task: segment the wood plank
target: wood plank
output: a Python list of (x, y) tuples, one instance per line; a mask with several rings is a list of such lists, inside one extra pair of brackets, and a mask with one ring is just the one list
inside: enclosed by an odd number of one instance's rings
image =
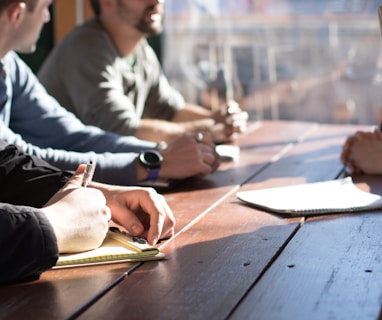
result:
[(311, 123), (293, 122), (275, 122), (269, 121), (253, 125), (249, 131), (241, 136), (236, 143), (241, 148), (240, 161), (236, 163), (223, 163), (217, 172), (202, 178), (196, 179), (197, 178), (189, 179), (164, 194), (176, 217), (177, 222), (176, 227), (177, 233), (209, 208), (234, 190), (240, 185), (266, 168), (288, 145), (292, 144), (312, 128), (315, 125)]
[[(118, 319), (128, 312), (142, 319), (162, 315), (170, 317), (188, 315), (194, 318), (203, 317), (207, 314), (216, 319), (227, 316), (249, 287), (271, 262), (297, 227), (299, 220), (288, 220), (253, 210), (236, 202), (235, 191), (250, 178), (258, 177), (251, 181), (251, 186), (259, 187), (298, 182), (304, 177), (314, 180), (334, 175), (340, 166), (334, 154), (346, 135), (352, 133), (354, 128), (339, 131), (330, 129), (316, 130), (316, 124), (280, 121), (259, 123), (236, 142), (242, 147), (240, 162), (223, 164), (219, 171), (202, 179), (191, 179), (165, 195), (177, 218), (176, 236), (163, 244), (163, 250), (170, 256), (168, 261), (146, 263), (109, 292), (81, 317)], [(103, 295), (110, 286), (125, 273), (129, 265), (117, 265), (45, 272), (40, 281), (0, 288), (0, 310), (13, 318), (26, 318), (32, 313), (40, 318), (59, 319), (67, 316), (99, 295)], [(275, 180), (284, 169), (288, 174), (281, 175), (281, 180)], [(315, 149), (321, 145), (320, 153)], [(307, 136), (311, 141), (305, 140)]]
[[(312, 126), (312, 124), (302, 123), (276, 123), (270, 122), (266, 124), (258, 123), (251, 126), (247, 134), (242, 136), (237, 142), (242, 145), (241, 160), (237, 163), (224, 163), (218, 172), (203, 179), (191, 179), (166, 196), (177, 218), (177, 231), (179, 232), (186, 227), (227, 194), (236, 188), (241, 183), (267, 165), (273, 156), (281, 151), (285, 145), (295, 140)], [(0, 288), (0, 308), (3, 314), (19, 318), (25, 318), (32, 312), (40, 318), (45, 318), (49, 315), (50, 319), (61, 318), (73, 312), (88, 302), (95, 296), (101, 293), (116, 281), (131, 265), (118, 265), (50, 271), (43, 274), (41, 280), (30, 283), (8, 286)], [(253, 157), (253, 151), (257, 154), (256, 158)], [(282, 133), (278, 128), (283, 128)], [(41, 307), (36, 310), (36, 305)]]
[(346, 138), (352, 134), (357, 130), (370, 130), (370, 126), (336, 125), (327, 125), (317, 124), (308, 131), (308, 132), (292, 145), (284, 150), (284, 154), (279, 159), (275, 159), (271, 171), (267, 170), (258, 174), (254, 179), (250, 181), (242, 187), (241, 191), (263, 188), (270, 184), (274, 186), (282, 186), (286, 185), (329, 180), (330, 179), (335, 179), (337, 174), (343, 170), (343, 166), (340, 160), (340, 156), (343, 144)]
[(251, 291), (233, 315), (231, 319), (285, 319), (286, 315), (290, 319), (378, 319), (382, 304), (382, 262), (381, 258), (382, 238), (382, 213), (377, 213), (349, 215), (330, 217), (324, 219), (314, 220), (303, 225), (281, 255)]
[(98, 294), (102, 293), (110, 287), (124, 278), (125, 274), (134, 268), (134, 264), (129, 263), (100, 266), (56, 270), (53, 270), (43, 273), (40, 280), (10, 285), (0, 286), (0, 319), (27, 319), (32, 317), (34, 319), (62, 319), (67, 317), (74, 312), (90, 301)]
[[(236, 205), (233, 197), (229, 200), (220, 205), (190, 228), (180, 233), (174, 238), (167, 242), (163, 249), (169, 259), (160, 263), (144, 265), (136, 271), (132, 275), (109, 292), (78, 319), (89, 319), (97, 317), (112, 319), (121, 319), (127, 314), (133, 319), (151, 319), (159, 317), (163, 319), (222, 319), (227, 316), (247, 290), (249, 285), (258, 277), (298, 226), (298, 220), (285, 220), (263, 213), (255, 214), (250, 208)], [(112, 315), (106, 310), (113, 310)]]
[[(256, 280), (278, 255), (283, 246), (298, 228), (300, 219), (283, 219), (239, 204), (235, 196), (238, 186), (232, 190), (227, 198), (215, 207), (211, 207), (209, 211), (189, 228), (183, 229), (163, 247), (170, 260), (155, 266), (145, 265), (108, 293), (80, 317), (84, 319), (107, 315), (111, 319), (119, 319), (128, 311), (131, 318), (150, 319), (159, 315), (163, 318), (212, 319), (226, 318)], [(348, 132), (334, 130), (330, 132), (329, 128), (322, 128), (322, 134), (315, 128), (309, 136), (312, 140), (306, 143), (301, 139), (292, 143), (289, 153), (283, 153), (277, 162), (266, 167), (254, 180), (261, 176), (261, 185), (266, 186), (274, 186), (274, 167), (286, 157), (288, 166), (286, 173), (289, 179), (315, 179), (319, 176), (328, 179), (336, 176), (342, 168), (337, 161), (338, 149), (329, 147), (343, 141)], [(295, 161), (309, 153), (323, 141), (328, 147), (324, 156), (325, 161), (315, 155), (310, 161), (297, 161), (299, 165), (293, 165)], [(105, 310), (113, 310), (113, 315), (107, 314)], [(292, 159), (293, 154), (297, 155)]]

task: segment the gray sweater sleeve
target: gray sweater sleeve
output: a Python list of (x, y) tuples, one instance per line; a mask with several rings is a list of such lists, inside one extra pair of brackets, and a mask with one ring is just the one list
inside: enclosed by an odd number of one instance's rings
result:
[(58, 257), (58, 249), (55, 236), (52, 227), (43, 213), (37, 209), (23, 206), (16, 206), (0, 203), (0, 284), (28, 279), (38, 277), (41, 273), (55, 265)]

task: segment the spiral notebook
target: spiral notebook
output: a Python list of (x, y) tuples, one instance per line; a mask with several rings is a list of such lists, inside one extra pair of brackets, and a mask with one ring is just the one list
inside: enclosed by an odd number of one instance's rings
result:
[(238, 192), (236, 197), (245, 203), (254, 207), (268, 212), (281, 214), (289, 216), (309, 216), (336, 213), (346, 213), (367, 211), (382, 210), (382, 197), (379, 195), (365, 192), (356, 187), (350, 176), (346, 178), (321, 182), (310, 183), (249, 191)]
[(54, 268), (59, 268), (81, 266), (112, 263), (125, 262), (132, 262), (156, 260), (164, 259), (166, 257), (158, 249), (148, 244), (143, 238), (133, 237), (115, 227), (111, 227), (108, 232), (102, 245), (96, 249), (84, 252), (72, 254), (60, 254), (59, 258)]

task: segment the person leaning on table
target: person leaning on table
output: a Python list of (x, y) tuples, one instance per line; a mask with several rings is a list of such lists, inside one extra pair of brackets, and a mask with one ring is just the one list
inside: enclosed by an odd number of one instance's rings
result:
[[(135, 185), (138, 181), (157, 177), (179, 179), (199, 175), (205, 175), (215, 171), (220, 162), (215, 147), (207, 133), (201, 141), (197, 141), (196, 133), (185, 134), (171, 141), (165, 149), (154, 155), (157, 143), (140, 140), (132, 136), (123, 136), (85, 125), (71, 113), (67, 112), (53, 97), (49, 95), (30, 69), (13, 50), (25, 53), (33, 52), (42, 27), (50, 18), (48, 8), (52, 0), (0, 0), (0, 138), (10, 144), (18, 145), (23, 151), (35, 155), (64, 170), (74, 170), (81, 163), (87, 163), (90, 159), (97, 163), (96, 179), (102, 182), (123, 185)], [(139, 161), (138, 152), (149, 153), (148, 158), (153, 157), (157, 160), (153, 169), (149, 165)]]
[(212, 111), (201, 106), (185, 102), (183, 96), (170, 85), (153, 50), (147, 42), (146, 37), (162, 32), (163, 4), (165, 0), (91, 0), (90, 2), (96, 17), (77, 27), (54, 48), (42, 65), (38, 74), (41, 81), (52, 95), (85, 123), (98, 126), (103, 129), (152, 141), (167, 141), (183, 133), (198, 130), (209, 130), (215, 143), (227, 142), (246, 129), (248, 114), (240, 109), (236, 102), (225, 103)]
[[(78, 252), (93, 249), (99, 246), (105, 237), (110, 219), (122, 226), (133, 235), (147, 238), (148, 242), (153, 245), (161, 238), (173, 236), (175, 221), (171, 210), (163, 197), (151, 188), (123, 187), (91, 182), (87, 188), (81, 187), (82, 178), (85, 166), (80, 164), (75, 174), (57, 169), (39, 158), (25, 154), (16, 145), (8, 145), (0, 139), (0, 284), (34, 278), (54, 266), (60, 252)], [(150, 221), (148, 229), (144, 227), (143, 222), (148, 215)]]

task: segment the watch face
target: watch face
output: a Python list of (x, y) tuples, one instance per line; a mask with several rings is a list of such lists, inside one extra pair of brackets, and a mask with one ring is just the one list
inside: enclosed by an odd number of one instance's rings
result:
[(163, 159), (163, 157), (156, 151), (145, 151), (140, 154), (139, 158), (142, 164), (149, 168), (159, 168)]

